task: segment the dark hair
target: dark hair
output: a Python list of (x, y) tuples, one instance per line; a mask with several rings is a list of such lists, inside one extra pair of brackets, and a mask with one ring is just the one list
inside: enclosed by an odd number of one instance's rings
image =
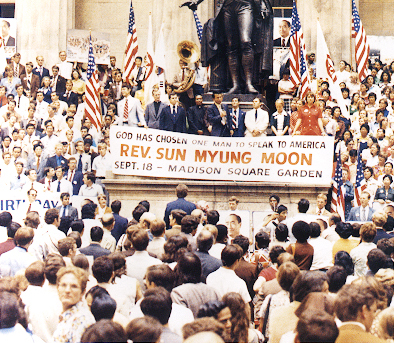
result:
[(191, 252), (186, 252), (181, 255), (175, 268), (177, 276), (177, 282), (179, 285), (187, 283), (193, 283), (195, 284), (201, 282), (202, 276), (202, 269), (201, 262), (198, 256)]
[(174, 209), (176, 210), (172, 210), (170, 214), (171, 214), (173, 219), (175, 220), (177, 225), (181, 225), (181, 222), (184, 216), (188, 215), (187, 214), (185, 211), (178, 209)]
[(195, 230), (196, 230), (199, 224), (199, 223), (198, 219), (194, 216), (190, 215), (187, 215), (183, 217), (181, 221), (181, 231), (186, 234), (190, 234)]
[(360, 127), (360, 131), (363, 127), (364, 128), (368, 131), (369, 134), (370, 129), (368, 124), (366, 123), (362, 124)]
[(130, 227), (127, 231), (127, 236), (130, 241), (132, 244), (135, 250), (140, 251), (145, 251), (149, 243), (149, 238), (148, 234), (144, 229), (134, 228), (130, 230)]
[(157, 342), (161, 335), (163, 328), (159, 322), (159, 321), (154, 318), (149, 316), (146, 316), (141, 318), (137, 318), (129, 322), (126, 328), (126, 332), (127, 338), (131, 340), (135, 343), (146, 342)]
[(117, 200), (114, 200), (111, 204), (111, 209), (113, 212), (114, 213), (119, 214), (121, 207), (121, 201)]
[(216, 240), (217, 243), (223, 243), (227, 242), (228, 230), (227, 226), (226, 226), (222, 224), (217, 224), (216, 227), (218, 231), (218, 234)]
[[(255, 241), (259, 249), (264, 249), (268, 247), (270, 242), (270, 238), (268, 234), (265, 231), (261, 230), (255, 235)], [(247, 239), (248, 241), (248, 246), (249, 244), (249, 239)], [(241, 246), (243, 249), (244, 251), (244, 247), (241, 245)], [(239, 242), (235, 244), (239, 244), (240, 246)], [(247, 250), (243, 252), (246, 253)], [(248, 250), (248, 247), (247, 248)]]
[(19, 318), (19, 310), (20, 310), (17, 297), (15, 294), (4, 291), (5, 292), (0, 292), (0, 329), (5, 329), (14, 327), (17, 323)]
[(281, 246), (277, 245), (272, 247), (269, 253), (269, 257), (270, 259), (273, 264), (278, 262), (278, 259), (279, 255), (286, 252), (284, 248)]
[(244, 255), (248, 251), (249, 247), (249, 239), (246, 237), (242, 235), (238, 235), (233, 239), (232, 244), (236, 244), (240, 246), (242, 248), (243, 254)]
[(358, 154), (356, 149), (351, 149), (349, 152), (349, 157), (357, 157)]
[(311, 231), (309, 224), (303, 221), (298, 221), (294, 223), (292, 228), (292, 232), (295, 238), (301, 243), (302, 243), (306, 242), (309, 237), (310, 237)]
[(67, 238), (63, 238), (58, 241), (58, 250), (60, 254), (60, 255), (64, 257), (69, 255), (71, 249), (72, 250), (74, 246), (76, 243), (76, 242), (73, 238), (69, 237), (65, 237)]
[(182, 250), (183, 249), (187, 249), (189, 244), (187, 237), (184, 235), (175, 235), (170, 237), (164, 245), (164, 253), (162, 257), (162, 261), (168, 263), (170, 263), (175, 262), (178, 255)]
[(243, 253), (242, 248), (237, 245), (227, 245), (222, 251), (221, 254), (221, 258), (223, 266), (231, 267), (233, 264), (243, 256)]
[(298, 211), (301, 213), (306, 213), (308, 211), (310, 203), (309, 204), (309, 200), (305, 199), (300, 199), (300, 201), (298, 203)]
[(316, 271), (301, 271), (294, 281), (292, 286), (290, 292), (292, 296), (292, 300), (301, 302), (309, 293), (314, 292), (320, 292), (323, 290), (324, 282), (328, 282), (328, 277), (324, 272)]
[(176, 193), (178, 198), (185, 198), (188, 194), (188, 187), (184, 184), (179, 184), (176, 188)]
[(91, 304), (91, 312), (93, 315), (96, 321), (97, 322), (102, 319), (107, 319), (111, 320), (113, 317), (115, 313), (117, 305), (116, 301), (110, 296), (108, 295), (101, 295), (103, 296), (98, 296), (94, 298)]
[(281, 213), (288, 210), (288, 209), (287, 207), (283, 205), (279, 205), (276, 210), (276, 213), (280, 214)]
[(269, 199), (270, 201), (272, 197), (273, 198), (279, 203), (280, 201), (280, 197), (279, 196), (275, 194), (271, 194), (269, 197)]
[(152, 289), (148, 289), (145, 293), (140, 305), (142, 313), (157, 319), (162, 325), (167, 325), (171, 313), (172, 307), (172, 302), (170, 294), (165, 288), (161, 287), (156, 287)]
[(141, 201), (140, 201), (138, 205), (141, 205), (145, 207), (148, 212), (150, 209), (150, 204), (147, 200), (143, 200)]
[(134, 209), (132, 213), (133, 218), (134, 218), (138, 223), (143, 213), (147, 212), (147, 209), (142, 205), (137, 205)]
[(317, 311), (312, 309), (308, 309), (302, 313), (302, 314), (299, 318), (296, 328), (298, 338), (299, 342), (325, 342), (334, 343), (339, 335), (339, 330), (337, 326), (333, 316), (324, 311)]
[(338, 266), (342, 266), (345, 270), (348, 276), (349, 275), (353, 275), (354, 271), (354, 266), (353, 261), (349, 254), (345, 251), (340, 251), (336, 253), (334, 260), (334, 265)]
[(11, 222), (9, 226), (7, 228), (7, 236), (10, 238), (14, 238), (15, 234), (17, 231), (21, 226), (19, 223), (15, 222)]
[[(111, 320), (107, 319), (102, 319), (94, 324), (90, 325), (81, 336), (81, 343), (98, 342), (127, 342), (127, 337), (125, 331), (121, 325)], [(92, 305), (93, 308), (93, 302)]]
[(89, 262), (87, 258), (84, 254), (80, 254), (73, 256), (71, 260), (72, 260), (72, 264), (76, 267), (78, 267), (87, 271), (89, 270)]
[(45, 280), (45, 275), (44, 271), (45, 265), (42, 261), (35, 261), (27, 267), (24, 274), (29, 283), (30, 284), (36, 286), (42, 286)]
[(91, 228), (90, 235), (92, 241), (95, 242), (101, 242), (104, 232), (102, 228), (98, 226), (95, 226)]
[(214, 237), (212, 233), (210, 231), (206, 230), (203, 230), (198, 234), (197, 239), (197, 246), (198, 250), (204, 252), (208, 253), (212, 246), (214, 241)]
[(383, 176), (383, 182), (385, 178), (388, 178), (390, 181), (390, 185), (393, 181), (393, 179), (391, 175), (386, 174), (386, 175)]
[(56, 254), (49, 254), (46, 258), (44, 262), (45, 264), (44, 270), (45, 276), (49, 283), (53, 285), (55, 285), (57, 280), (57, 273), (61, 268), (66, 266), (66, 265), (63, 259), (60, 255)]
[(329, 292), (333, 293), (337, 293), (346, 282), (347, 277), (348, 275), (344, 267), (337, 265), (335, 265), (328, 270), (327, 273), (329, 288)]
[(282, 223), (279, 223), (277, 227), (275, 229), (275, 236), (278, 241), (282, 242), (286, 242), (288, 238), (289, 231), (287, 225)]
[(114, 265), (112, 260), (107, 256), (100, 256), (95, 259), (93, 264), (92, 267), (92, 272), (94, 277), (96, 278), (97, 282), (102, 283), (102, 282), (107, 283), (111, 278), (113, 274), (114, 270)]
[(216, 300), (211, 300), (200, 306), (200, 308), (197, 314), (197, 318), (209, 317), (213, 317), (216, 318), (220, 311), (221, 311), (228, 306), (222, 301)]
[(58, 229), (59, 230), (66, 234), (67, 234), (73, 221), (73, 217), (69, 216), (64, 216), (60, 218), (60, 221)]
[[(388, 258), (384, 252), (379, 249), (374, 249), (370, 250), (367, 256), (367, 260), (368, 266), (372, 273), (375, 274), (382, 268), (390, 268)], [(392, 260), (391, 262), (391, 269), (392, 267)]]
[(377, 243), (377, 248), (383, 251), (386, 255), (386, 256), (390, 257), (393, 252), (394, 254), (394, 243), (391, 239), (385, 238), (381, 238)]
[(74, 220), (70, 225), (72, 231), (75, 231), (81, 234), (83, 232), (84, 228), (84, 224), (82, 220), (78, 219), (76, 220)]
[(336, 226), (335, 230), (341, 238), (346, 239), (347, 239), (352, 235), (353, 229), (352, 225), (350, 223), (340, 222), (336, 224)]
[(88, 203), (84, 205), (83, 204), (81, 211), (81, 215), (82, 219), (94, 219), (96, 214), (95, 213), (97, 206), (95, 203)]
[(156, 286), (165, 288), (167, 291), (171, 292), (175, 284), (176, 275), (174, 271), (166, 264), (161, 264), (159, 265), (153, 265), (148, 267), (146, 273), (146, 280), (151, 283), (153, 282)]
[(214, 210), (211, 210), (206, 213), (207, 223), (209, 224), (216, 225), (218, 223), (220, 216), (218, 211)]
[(311, 231), (310, 237), (312, 238), (316, 238), (319, 237), (321, 233), (321, 229), (319, 224), (315, 222), (312, 222), (309, 224)]

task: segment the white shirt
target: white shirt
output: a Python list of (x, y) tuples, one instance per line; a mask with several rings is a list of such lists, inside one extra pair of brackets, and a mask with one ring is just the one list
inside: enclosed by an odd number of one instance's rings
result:
[(59, 68), (59, 75), (65, 78), (66, 79), (71, 79), (71, 76), (73, 65), (72, 63), (65, 61), (57, 64), (57, 65)]
[(79, 194), (77, 195), (88, 197), (96, 197), (101, 194), (104, 194), (103, 190), (101, 186), (97, 184), (92, 184), (91, 188), (90, 186), (89, 188), (85, 183), (84, 185), (82, 185), (79, 191)]
[(59, 183), (60, 181), (60, 189), (59, 193), (69, 193), (71, 196), (73, 193), (73, 187), (70, 181), (69, 181), (64, 178), (63, 178), (59, 181), (60, 180), (53, 181), (51, 187), (51, 191), (55, 192), (59, 192), (57, 191)]
[(104, 156), (104, 157), (100, 155), (96, 157), (93, 161), (92, 166), (92, 170), (97, 172), (96, 173), (96, 177), (105, 177), (106, 175), (106, 171), (108, 170), (112, 170), (112, 158), (111, 154), (107, 152)]
[(57, 246), (59, 240), (67, 236), (55, 226), (51, 224), (43, 226), (42, 235), (36, 239), (33, 239), (33, 244), (29, 247), (29, 251), (38, 259), (43, 261), (49, 253), (59, 254)]
[(258, 109), (257, 110), (257, 121), (256, 118), (255, 114), (257, 109), (253, 109), (247, 112), (246, 111), (245, 120), (245, 126), (246, 128), (245, 133), (245, 137), (254, 137), (252, 133), (253, 130), (257, 130), (260, 132), (259, 133), (256, 137), (262, 136), (266, 136), (266, 130), (269, 124), (269, 117), (268, 112), (265, 111), (260, 108)]
[(367, 259), (368, 252), (376, 248), (376, 244), (372, 243), (373, 242), (369, 243), (363, 242), (356, 247), (350, 251), (350, 255), (353, 261), (354, 265), (354, 275), (359, 277), (367, 274), (367, 270), (368, 272)]
[(332, 259), (332, 248), (333, 246), (331, 242), (321, 237), (311, 238), (307, 242), (314, 247), (314, 253), (312, 263), (310, 270), (328, 269), (333, 266)]

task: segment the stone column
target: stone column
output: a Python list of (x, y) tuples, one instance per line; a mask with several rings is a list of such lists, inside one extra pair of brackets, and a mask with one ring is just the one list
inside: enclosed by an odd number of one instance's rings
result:
[(45, 66), (49, 68), (59, 61), (58, 52), (66, 49), (66, 42), (67, 30), (74, 28), (75, 16), (75, 0), (19, 0), (15, 2), (15, 17), (17, 20), (17, 51), (21, 53), (23, 64), (28, 61), (35, 63), (35, 59), (37, 55), (43, 55), (45, 60)]

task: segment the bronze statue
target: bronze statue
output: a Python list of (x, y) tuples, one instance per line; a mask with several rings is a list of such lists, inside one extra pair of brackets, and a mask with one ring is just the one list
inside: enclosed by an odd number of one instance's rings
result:
[[(263, 77), (272, 74), (273, 14), (270, 0), (218, 0), (215, 10), (215, 17), (205, 24), (202, 46), (202, 62), (204, 66), (213, 65), (211, 72), (216, 73), (219, 78), (226, 78), (226, 72), (222, 66), (227, 62), (231, 78), (232, 86), (228, 93), (242, 93), (241, 85), (243, 80), (245, 93), (259, 93), (252, 84), (256, 79), (256, 71), (258, 75), (257, 82)], [(184, 3), (180, 6), (186, 6), (194, 11), (203, 0), (192, 0)], [(226, 83), (220, 80), (221, 88)], [(225, 61), (224, 52), (228, 60)]]

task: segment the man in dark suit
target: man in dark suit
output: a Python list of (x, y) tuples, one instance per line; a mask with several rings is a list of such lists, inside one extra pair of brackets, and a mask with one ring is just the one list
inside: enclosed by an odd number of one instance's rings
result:
[(41, 87), (42, 78), (46, 76), (50, 77), (50, 74), (48, 69), (43, 67), (44, 60), (43, 56), (37, 56), (36, 58), (37, 64), (38, 66), (34, 68), (32, 72), (39, 77), (40, 85)]
[(108, 98), (110, 103), (116, 103), (120, 100), (122, 95), (121, 91), (123, 84), (122, 78), (122, 74), (121, 72), (113, 71), (112, 74), (112, 79), (114, 80), (109, 86), (109, 91)]
[(46, 166), (47, 160), (46, 156), (42, 156), (43, 147), (42, 143), (38, 143), (33, 146), (33, 150), (34, 154), (32, 154), (28, 157), (27, 161), (26, 170), (34, 169), (37, 173), (37, 180), (41, 180), (44, 176), (44, 170)]
[(209, 254), (209, 249), (213, 246), (214, 238), (211, 232), (207, 230), (202, 230), (197, 237), (197, 248), (198, 250), (194, 252), (199, 258), (201, 262), (202, 272), (204, 278), (204, 282), (208, 275), (218, 269), (222, 266), (222, 261), (214, 257)]
[(63, 145), (60, 143), (59, 143), (55, 145), (55, 155), (49, 158), (48, 158), (47, 162), (46, 167), (51, 167), (55, 169), (57, 168), (55, 167), (62, 166), (63, 168), (63, 170), (67, 170), (67, 160), (63, 155), (62, 157), (63, 149)]
[(280, 37), (274, 40), (273, 45), (275, 47), (290, 47), (290, 42), (289, 37), (290, 39), (290, 33), (291, 25), (289, 21), (287, 20), (282, 20), (279, 25), (279, 31)]
[(184, 109), (179, 105), (178, 98), (177, 94), (171, 93), (169, 96), (170, 105), (163, 109), (159, 119), (159, 129), (169, 131), (183, 133), (187, 133), (186, 124), (186, 114)]
[(119, 213), (121, 209), (121, 202), (118, 200), (116, 200), (111, 203), (111, 207), (115, 221), (114, 227), (111, 231), (112, 236), (116, 239), (117, 243), (120, 238), (126, 231), (128, 223), (127, 219), (119, 215)]
[(2, 20), (1, 26), (2, 30), (2, 37), (4, 41), (4, 45), (7, 46), (15, 46), (16, 44), (15, 38), (9, 35), (10, 29), (10, 22), (5, 20)]
[(214, 101), (214, 103), (208, 107), (207, 112), (207, 117), (208, 121), (212, 127), (211, 134), (212, 136), (225, 137), (230, 137), (230, 132), (228, 128), (227, 121), (227, 106), (222, 104), (223, 98), (223, 94), (218, 92), (213, 92), (212, 96)]
[(370, 221), (372, 220), (372, 216), (375, 211), (373, 208), (369, 207), (370, 193), (363, 191), (360, 196), (360, 200), (361, 206), (357, 207), (353, 207), (350, 211), (348, 220), (346, 221), (354, 221), (363, 222)]
[(156, 89), (152, 91), (154, 101), (146, 106), (145, 113), (145, 118), (146, 124), (149, 128), (158, 129), (159, 129), (159, 119), (161, 114), (163, 110), (167, 105), (160, 101), (160, 91)]
[(78, 219), (78, 212), (76, 208), (70, 205), (70, 194), (65, 192), (60, 194), (60, 198), (62, 203), (63, 204), (55, 208), (59, 210), (59, 218), (61, 218), (67, 216), (71, 217), (74, 220)]
[(95, 259), (101, 256), (106, 256), (110, 254), (110, 251), (101, 247), (100, 243), (102, 240), (104, 232), (102, 228), (98, 226), (93, 226), (90, 231), (91, 243), (90, 245), (84, 248), (80, 249), (80, 252), (85, 255), (89, 256), (93, 256), (94, 260)]
[(195, 95), (195, 101), (196, 105), (189, 108), (187, 112), (187, 116), (189, 125), (188, 133), (192, 134), (201, 135), (209, 135), (208, 128), (209, 124), (207, 120), (206, 108), (202, 105), (203, 99), (202, 95)]
[(77, 159), (74, 157), (70, 157), (68, 160), (68, 170), (64, 177), (69, 181), (71, 182), (73, 189), (73, 195), (78, 195), (80, 189), (83, 184), (83, 174), (82, 172), (77, 170)]
[(66, 91), (59, 96), (59, 98), (60, 100), (66, 102), (69, 106), (72, 104), (76, 104), (74, 105), (78, 106), (78, 96), (76, 93), (72, 92), (72, 89), (73, 85), (72, 80), (67, 80), (66, 83)]
[(227, 122), (231, 137), (244, 137), (245, 127), (244, 121), (245, 119), (245, 112), (240, 109), (239, 106), (239, 99), (235, 97), (235, 98), (232, 99), (232, 109), (227, 108)]
[(65, 92), (66, 88), (66, 79), (60, 75), (59, 74), (59, 67), (55, 65), (55, 66), (52, 67), (52, 73), (53, 75), (51, 79), (51, 84), (52, 90), (55, 90), (57, 94), (61, 94)]
[(178, 209), (183, 210), (189, 215), (190, 215), (193, 210), (196, 209), (196, 205), (193, 203), (186, 200), (185, 199), (188, 193), (188, 187), (184, 184), (179, 184), (176, 188), (176, 194), (178, 199), (172, 202), (168, 203), (166, 207), (165, 212), (164, 220), (168, 229), (170, 228), (169, 221), (169, 216), (172, 210)]
[(14, 72), (14, 77), (16, 74), (19, 79), (21, 77), (19, 76), (26, 73), (25, 68), (24, 66), (20, 64), (21, 54), (19, 53), (15, 53), (12, 59), (11, 66), (11, 67)]
[(32, 72), (33, 68), (33, 64), (32, 62), (28, 62), (27, 61), (25, 71), (26, 69), (26, 73), (20, 75), (22, 85), (27, 97), (35, 99), (36, 98), (36, 94), (38, 90), (40, 87), (40, 81), (38, 76), (33, 73)]

